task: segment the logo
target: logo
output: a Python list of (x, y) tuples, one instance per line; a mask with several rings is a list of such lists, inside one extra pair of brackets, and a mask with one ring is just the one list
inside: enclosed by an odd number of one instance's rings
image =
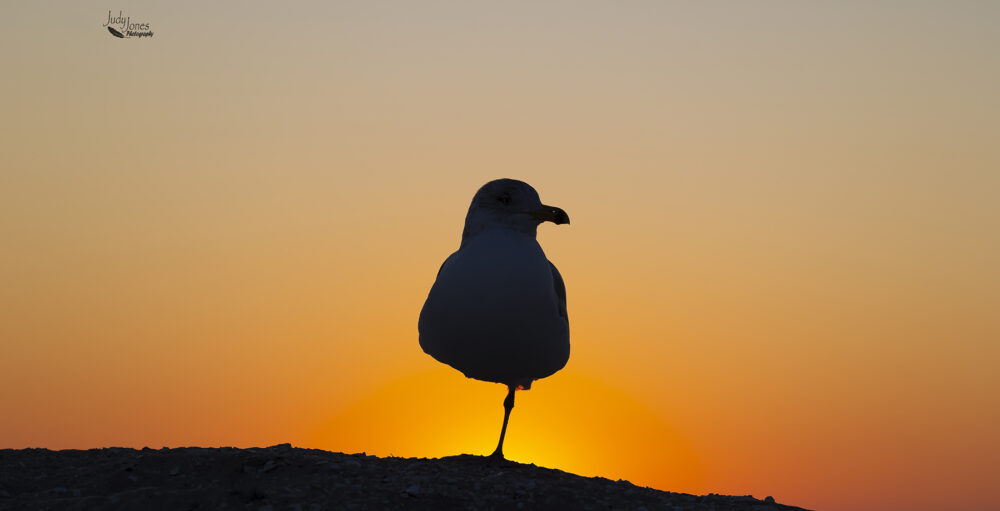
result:
[(109, 33), (118, 38), (136, 38), (151, 37), (155, 34), (150, 30), (150, 24), (137, 22), (133, 23), (130, 16), (124, 16), (123, 11), (119, 11), (118, 16), (113, 16), (112, 11), (108, 10), (107, 20), (102, 26), (106, 27)]

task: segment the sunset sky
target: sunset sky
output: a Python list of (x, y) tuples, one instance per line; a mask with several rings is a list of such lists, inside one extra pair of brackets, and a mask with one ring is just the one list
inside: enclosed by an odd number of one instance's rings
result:
[[(263, 446), (282, 443), (347, 452), (416, 457), (490, 453), (497, 443), (505, 388), (467, 379), (423, 353), (417, 344), (417, 316), (442, 260), (458, 247), (465, 212), (477, 187), (500, 176), (525, 180), (572, 218), (571, 226), (542, 225), (538, 240), (567, 282), (572, 351), (568, 367), (519, 394), (503, 450), (514, 460), (678, 492), (750, 495), (823, 511), (995, 510), (1000, 437), (1000, 2), (435, 2), (66, 2), (23, 2), (0, 5), (0, 448)], [(152, 38), (117, 39), (104, 28), (110, 10), (151, 25)]]

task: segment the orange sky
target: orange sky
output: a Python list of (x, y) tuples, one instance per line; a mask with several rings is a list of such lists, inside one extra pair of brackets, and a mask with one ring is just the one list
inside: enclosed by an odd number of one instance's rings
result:
[(1000, 453), (1000, 387), (996, 375), (1000, 354), (1000, 205), (1000, 99), (1000, 7), (984, 2), (675, 4), (664, 2), (459, 2), (299, 3), (281, 7), (199, 2), (130, 2), (124, 14), (151, 25), (153, 39), (117, 39), (106, 33), (107, 4), (17, 2), (0, 6), (0, 240), (0, 448), (275, 444), (425, 457), (492, 451), (502, 416), (503, 387), (466, 379), (420, 352), (416, 319), (441, 261), (458, 246), (465, 211), (476, 188), (498, 176), (525, 180), (574, 219), (570, 227), (540, 227), (539, 241), (567, 280), (573, 349), (567, 369), (519, 394), (504, 449), (513, 459), (680, 492), (750, 494), (819, 510), (988, 509)]

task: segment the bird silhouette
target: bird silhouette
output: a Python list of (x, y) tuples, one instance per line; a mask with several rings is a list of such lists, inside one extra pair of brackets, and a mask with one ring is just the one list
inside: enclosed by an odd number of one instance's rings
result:
[(503, 444), (516, 390), (530, 388), (533, 381), (550, 376), (565, 366), (569, 357), (569, 326), (564, 282), (558, 270), (546, 257), (536, 239), (537, 227), (545, 221), (567, 225), (570, 219), (562, 209), (542, 204), (536, 191), (527, 183), (510, 179), (497, 179), (482, 186), (473, 198), (466, 217), (460, 248), (444, 261), (421, 311), (418, 324), (420, 346), (426, 353), (460, 371), (467, 377), (507, 385), (508, 391), (503, 403), (505, 412), (499, 440), (492, 457), (503, 459)]

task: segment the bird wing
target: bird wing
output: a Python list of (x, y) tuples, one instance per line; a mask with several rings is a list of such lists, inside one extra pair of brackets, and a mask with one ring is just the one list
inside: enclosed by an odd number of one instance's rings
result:
[(550, 262), (549, 262), (552, 274), (554, 287), (557, 296), (559, 300), (559, 311), (561, 316), (568, 319), (566, 299), (566, 291), (563, 279), (557, 268)]

